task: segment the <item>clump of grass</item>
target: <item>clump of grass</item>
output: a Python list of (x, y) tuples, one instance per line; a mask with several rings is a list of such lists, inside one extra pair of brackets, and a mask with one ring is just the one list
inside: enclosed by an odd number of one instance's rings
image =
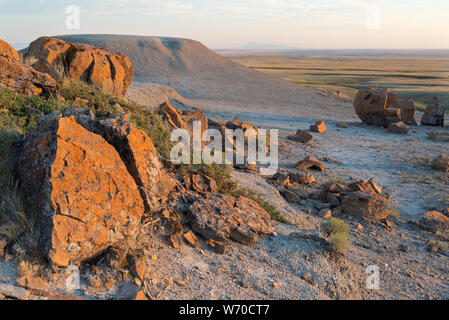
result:
[(449, 243), (447, 242), (442, 241), (438, 240), (430, 240), (428, 243), (427, 249), (430, 253), (431, 252), (435, 253), (440, 251), (443, 252), (447, 251), (449, 248)]
[(343, 221), (338, 219), (332, 218), (331, 220), (323, 222), (321, 225), (321, 228), (327, 237), (328, 243), (328, 249), (332, 254), (337, 255), (344, 255), (347, 250), (349, 246), (349, 242), (347, 234), (349, 230), (349, 226)]

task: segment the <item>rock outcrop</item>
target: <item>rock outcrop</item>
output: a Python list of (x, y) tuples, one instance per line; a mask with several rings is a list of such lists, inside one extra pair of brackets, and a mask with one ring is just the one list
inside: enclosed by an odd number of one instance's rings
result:
[(32, 68), (21, 63), (20, 60), (19, 55), (16, 50), (7, 43), (0, 40), (0, 88), (32, 96), (38, 95), (44, 92), (48, 92), (52, 90), (56, 87), (56, 81), (48, 75), (37, 71)]
[(444, 126), (444, 120), (445, 110), (439, 99), (437, 97), (433, 97), (429, 104), (428, 105), (424, 114), (421, 120), (421, 124), (423, 125), (436, 126)]
[(75, 261), (82, 261), (93, 257), (112, 245), (117, 245), (137, 232), (144, 209), (144, 205), (137, 186), (115, 148), (100, 136), (87, 130), (76, 122), (73, 116), (63, 118), (56, 112), (45, 116), (35, 129), (27, 135), (19, 163), (19, 173), (21, 184), (28, 199), (32, 201), (36, 219), (35, 232), (40, 250), (54, 265), (65, 266)]
[(204, 197), (199, 199), (191, 205), (187, 214), (189, 219), (190, 224), (194, 230), (208, 239), (219, 241), (226, 241), (230, 239), (234, 240), (246, 245), (253, 245), (258, 241), (259, 235), (268, 235), (274, 233), (274, 228), (269, 214), (254, 201), (244, 197), (235, 198), (229, 195), (225, 195), (213, 193), (209, 193)]
[(383, 89), (374, 87), (367, 87), (359, 90), (359, 91), (354, 100), (354, 109), (358, 117), (365, 123), (369, 125), (381, 126), (387, 128), (390, 124), (400, 122), (401, 120), (401, 110), (399, 104), (399, 100), (396, 94), (387, 89)]
[(174, 185), (174, 183), (164, 170), (159, 160), (154, 146), (151, 140), (147, 134), (141, 130), (137, 129), (128, 121), (127, 116), (123, 114), (109, 117), (104, 119), (96, 119), (92, 112), (88, 109), (83, 109), (71, 108), (64, 111), (64, 116), (69, 116), (73, 115), (78, 123), (91, 132), (101, 135), (104, 139), (116, 149), (131, 175), (134, 179), (138, 186), (144, 202), (146, 210), (153, 212), (159, 208), (160, 202), (166, 200), (167, 196)]
[(127, 56), (114, 52), (102, 49), (95, 48), (91, 46), (83, 44), (72, 44), (59, 39), (47, 37), (41, 37), (30, 44), (27, 55), (35, 58), (41, 61), (36, 67), (43, 71), (47, 70), (50, 74), (57, 68), (64, 70), (65, 75), (76, 81), (83, 81), (97, 88), (114, 95), (120, 97), (125, 95), (131, 83), (134, 73), (130, 60)]

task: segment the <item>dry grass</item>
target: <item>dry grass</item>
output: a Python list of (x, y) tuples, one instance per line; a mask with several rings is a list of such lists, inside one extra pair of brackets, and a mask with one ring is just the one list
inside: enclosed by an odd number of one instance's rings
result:
[(307, 56), (295, 55), (287, 56), (283, 55), (273, 56), (253, 55), (247, 54), (243, 56), (235, 56), (231, 57), (234, 61), (263, 72), (273, 74), (292, 82), (334, 92), (338, 92), (350, 98), (354, 97), (359, 88), (365, 86), (373, 86), (388, 87), (397, 92), (400, 98), (414, 98), (417, 103), (418, 110), (423, 110), (432, 96), (438, 96), (449, 111), (449, 93), (447, 89), (449, 82), (449, 58), (439, 57), (432, 58), (400, 57), (339, 56)]

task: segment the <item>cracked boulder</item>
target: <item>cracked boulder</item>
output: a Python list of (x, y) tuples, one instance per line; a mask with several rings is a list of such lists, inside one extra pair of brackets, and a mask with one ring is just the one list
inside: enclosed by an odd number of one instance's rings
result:
[(103, 49), (99, 49), (85, 44), (73, 44), (56, 38), (46, 37), (41, 37), (30, 44), (27, 54), (27, 56), (33, 57), (41, 61), (37, 66), (43, 71), (47, 70), (50, 74), (56, 70), (61, 70), (72, 80), (85, 82), (96, 88), (119, 97), (123, 97), (126, 93), (131, 83), (134, 74), (130, 59), (126, 56), (122, 54)]
[(270, 235), (275, 231), (270, 215), (253, 200), (241, 196), (237, 199), (230, 195), (225, 195), (213, 193), (209, 193), (192, 204), (187, 213), (190, 224), (194, 230), (206, 238), (218, 241), (226, 241), (231, 239), (246, 245), (254, 245), (258, 240), (260, 235)]
[(20, 93), (31, 96), (34, 96), (51, 91), (56, 88), (56, 82), (52, 77), (47, 74), (37, 71), (31, 67), (25, 65), (20, 62), (19, 55), (16, 50), (7, 43), (1, 40), (0, 41), (0, 88)]
[(359, 90), (359, 91), (354, 100), (354, 109), (357, 115), (365, 124), (388, 128), (390, 124), (400, 122), (401, 120), (401, 112), (399, 100), (396, 94), (392, 92), (388, 89), (384, 89), (375, 87), (367, 87)]
[(67, 117), (73, 115), (76, 121), (86, 129), (101, 136), (116, 149), (129, 172), (136, 182), (142, 197), (146, 210), (153, 212), (160, 208), (160, 203), (166, 200), (169, 193), (174, 185), (174, 181), (167, 174), (158, 158), (155, 148), (149, 136), (143, 131), (134, 127), (125, 114), (111, 116), (103, 119), (97, 119), (90, 109), (69, 108), (64, 111), (64, 116)]
[(144, 205), (138, 187), (115, 148), (99, 135), (87, 130), (76, 122), (73, 116), (62, 118), (58, 111), (45, 116), (34, 130), (27, 134), (19, 162), (18, 170), (21, 184), (28, 200), (32, 204), (36, 220), (34, 230), (39, 250), (54, 264), (64, 266), (92, 258), (111, 246), (119, 245), (129, 237), (135, 236), (139, 229), (141, 218), (144, 212)]

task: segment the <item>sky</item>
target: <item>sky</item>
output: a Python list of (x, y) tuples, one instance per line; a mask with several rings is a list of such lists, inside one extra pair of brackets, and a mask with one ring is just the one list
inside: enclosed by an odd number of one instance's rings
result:
[[(214, 49), (237, 48), (251, 42), (274, 45), (283, 45), (303, 49), (449, 49), (449, 0), (443, 0), (252, 0), (77, 0), (0, 0), (0, 38), (12, 44), (27, 43), (41, 36), (81, 33), (107, 33), (178, 37), (193, 39), (203, 42), (207, 46)], [(72, 27), (77, 27), (73, 10), (66, 14), (66, 7), (74, 5), (79, 8), (79, 29)]]

